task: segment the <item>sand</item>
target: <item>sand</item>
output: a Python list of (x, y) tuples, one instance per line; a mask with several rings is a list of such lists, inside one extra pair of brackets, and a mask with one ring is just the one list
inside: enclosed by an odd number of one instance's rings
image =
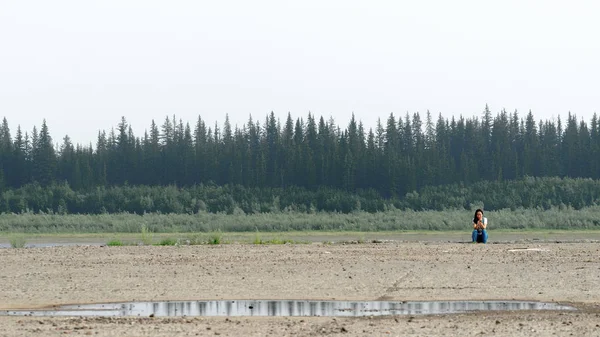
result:
[(337, 335), (344, 336), (463, 336), (489, 334), (500, 336), (549, 336), (553, 335), (600, 336), (600, 244), (587, 242), (565, 243), (544, 242), (536, 243), (473, 244), (438, 242), (385, 242), (362, 244), (308, 244), (274, 245), (230, 244), (213, 246), (61, 247), (13, 249), (0, 249), (0, 310), (39, 308), (62, 304), (140, 301), (244, 299), (385, 300), (529, 300), (570, 304), (580, 309), (572, 312), (482, 312), (465, 314), (350, 318), (312, 317), (201, 317), (179, 318), (35, 317), (0, 317), (0, 336), (51, 336), (55, 335), (134, 336), (212, 335), (231, 336)]

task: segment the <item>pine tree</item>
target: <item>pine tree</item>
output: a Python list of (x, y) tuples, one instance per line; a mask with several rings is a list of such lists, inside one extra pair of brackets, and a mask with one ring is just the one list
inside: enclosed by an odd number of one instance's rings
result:
[(70, 138), (67, 134), (63, 139), (63, 143), (60, 148), (58, 164), (57, 172), (58, 180), (61, 182), (68, 182), (72, 185), (74, 178), (75, 163), (76, 159), (75, 154), (75, 149)]
[(307, 187), (312, 188), (316, 188), (316, 163), (315, 161), (318, 154), (317, 129), (315, 120), (313, 116), (309, 113), (307, 118), (306, 129), (305, 144), (304, 148), (305, 156), (304, 154), (305, 162), (304, 171), (307, 177)]
[(279, 132), (273, 110), (267, 117), (265, 125), (265, 144), (266, 146), (264, 150), (266, 157), (266, 178), (268, 186), (277, 186), (280, 181), (278, 157), (279, 157), (279, 145), (280, 147)]
[(591, 144), (591, 137), (590, 132), (584, 120), (581, 120), (579, 124), (578, 131), (578, 147), (576, 156), (578, 165), (578, 177), (590, 177), (594, 174), (591, 170), (591, 164), (590, 151), (592, 147)]
[[(279, 158), (278, 160), (281, 166), (281, 179), (282, 187), (289, 186), (292, 182), (292, 175), (294, 171), (294, 153), (295, 149), (294, 140), (294, 123), (292, 118), (291, 113), (288, 112), (286, 119), (285, 125), (282, 132), (281, 139), (281, 150), (279, 153)], [(322, 180), (319, 182), (322, 183)]]
[(569, 113), (567, 120), (567, 125), (564, 131), (564, 135), (562, 138), (561, 150), (563, 167), (563, 172), (566, 176), (573, 177), (580, 177), (579, 169), (581, 163), (578, 162), (579, 156), (579, 137), (576, 116)]
[(206, 156), (207, 154), (207, 143), (208, 139), (207, 134), (207, 128), (205, 123), (199, 115), (194, 130), (195, 161), (195, 165), (196, 171), (195, 181), (199, 183), (205, 182), (208, 175), (208, 165)]
[(511, 169), (515, 168), (511, 164), (513, 158), (511, 155), (510, 145), (509, 124), (507, 112), (503, 109), (502, 112), (494, 119), (491, 137), (492, 161), (493, 172), (495, 179), (499, 180), (515, 178), (510, 176)]
[(541, 166), (539, 156), (539, 141), (538, 141), (536, 124), (531, 110), (530, 110), (526, 117), (523, 150), (523, 174), (527, 176), (535, 176), (539, 175), (541, 170)]
[(93, 167), (95, 178), (94, 184), (98, 186), (107, 186), (108, 182), (108, 179), (106, 167), (108, 162), (108, 157), (109, 149), (107, 136), (105, 131), (99, 131), (96, 144), (96, 159), (94, 162), (94, 167)]
[(590, 138), (590, 148), (589, 152), (588, 159), (590, 163), (591, 178), (596, 179), (600, 178), (600, 122), (596, 113), (594, 113), (592, 119), (591, 123)]
[(27, 149), (28, 135), (23, 136), (20, 125), (18, 126), (16, 136), (14, 141), (13, 150), (13, 163), (12, 167), (14, 168), (13, 178), (11, 182), (11, 187), (18, 188), (29, 182), (30, 171), (29, 167), (29, 163)]
[(395, 117), (392, 112), (387, 119), (385, 134), (385, 141), (383, 150), (384, 160), (385, 180), (389, 189), (383, 192), (392, 197), (396, 197), (402, 194), (404, 189), (402, 187), (401, 176), (400, 160), (399, 156), (401, 139), (400, 140)]
[(3, 174), (2, 175), (3, 185), (13, 185), (13, 180), (12, 176), (14, 171), (13, 159), (12, 140), (8, 123), (7, 119), (3, 118), (2, 124), (0, 126), (0, 170)]
[[(482, 144), (481, 153), (491, 155), (492, 148), (491, 143), (492, 119), (492, 115), (488, 105), (486, 104), (483, 114), (483, 118), (481, 128)], [(481, 175), (483, 179), (488, 180), (492, 180), (497, 179), (497, 173), (494, 172), (495, 166), (490, 164), (481, 166)]]
[(37, 142), (34, 142), (33, 153), (33, 180), (38, 182), (43, 186), (48, 186), (53, 183), (55, 175), (56, 165), (56, 156), (51, 137), (45, 120), (44, 118)]

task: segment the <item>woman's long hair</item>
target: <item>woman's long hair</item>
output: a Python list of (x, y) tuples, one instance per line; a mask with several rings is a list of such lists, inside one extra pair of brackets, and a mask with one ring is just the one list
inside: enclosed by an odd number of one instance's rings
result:
[(482, 222), (483, 220), (483, 210), (481, 209), (477, 209), (475, 212), (474, 216), (473, 223), (477, 223), (478, 221), (477, 217), (477, 213), (480, 212), (482, 213)]

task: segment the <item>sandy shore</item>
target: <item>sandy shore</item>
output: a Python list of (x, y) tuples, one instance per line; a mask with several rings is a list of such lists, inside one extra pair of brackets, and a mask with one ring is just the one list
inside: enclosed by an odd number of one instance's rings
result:
[(60, 318), (0, 317), (0, 336), (62, 335), (66, 334), (112, 336), (130, 335), (141, 336), (204, 335), (261, 336), (342, 334), (346, 336), (385, 335), (476, 335), (480, 333), (513, 336), (524, 335), (575, 335), (600, 336), (600, 243), (545, 243), (480, 245), (436, 242), (416, 243), (391, 243), (378, 244), (327, 245), (323, 244), (271, 245), (234, 244), (214, 246), (150, 247), (64, 247), (13, 249), (0, 249), (1, 274), (0, 309), (36, 308), (62, 304), (137, 301), (237, 299), (438, 300), (533, 300), (573, 304), (581, 309), (575, 312), (500, 312), (452, 315), (404, 316), (377, 318), (212, 318)]

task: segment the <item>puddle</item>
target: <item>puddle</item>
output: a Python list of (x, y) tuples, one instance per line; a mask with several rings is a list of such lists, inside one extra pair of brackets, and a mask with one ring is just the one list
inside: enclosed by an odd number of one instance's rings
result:
[(510, 301), (445, 301), (423, 302), (383, 301), (319, 301), (297, 300), (223, 300), (219, 301), (183, 301), (115, 303), (76, 305), (66, 305), (47, 310), (10, 310), (0, 311), (0, 316), (109, 316), (113, 317), (142, 316), (170, 317), (179, 316), (319, 316), (337, 317), (402, 315), (437, 314), (449, 314), (476, 311), (538, 310), (576, 310), (575, 308), (554, 303)]
[(541, 248), (516, 248), (514, 249), (510, 249), (507, 251), (511, 252), (515, 252), (532, 251), (536, 251), (545, 252), (549, 251), (549, 249)]
[[(76, 246), (100, 246), (105, 245), (105, 243), (101, 243), (79, 242), (64, 242), (60, 243), (52, 242), (42, 242), (38, 243), (34, 242), (35, 243), (29, 243), (25, 244), (24, 248), (46, 248), (53, 247)], [(10, 243), (0, 243), (0, 248), (11, 248)]]

